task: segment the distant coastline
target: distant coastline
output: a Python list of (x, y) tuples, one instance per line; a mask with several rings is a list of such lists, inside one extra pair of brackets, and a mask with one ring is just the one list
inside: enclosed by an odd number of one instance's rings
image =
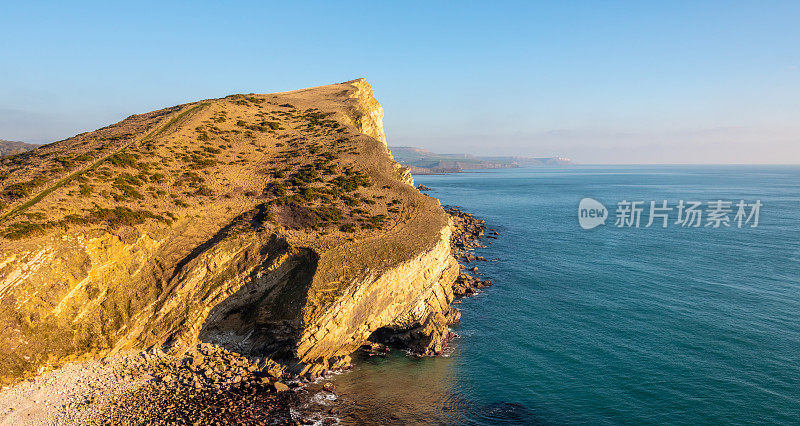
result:
[(12, 141), (0, 139), (0, 157), (3, 156), (16, 154), (28, 151), (36, 148), (40, 145), (16, 141)]
[(526, 167), (541, 167), (570, 165), (574, 164), (571, 159), (564, 157), (534, 157), (512, 156), (477, 156), (469, 154), (444, 154), (434, 153), (420, 148), (403, 146), (389, 147), (395, 160), (409, 169), (412, 175), (421, 175), (457, 173), (467, 170), (496, 169)]

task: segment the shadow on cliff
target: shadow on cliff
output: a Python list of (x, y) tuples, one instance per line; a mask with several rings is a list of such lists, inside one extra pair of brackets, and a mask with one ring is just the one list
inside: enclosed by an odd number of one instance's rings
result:
[[(199, 334), (199, 341), (215, 344), (241, 354), (255, 356), (267, 356), (275, 360), (293, 360), (294, 350), (302, 330), (303, 310), (306, 304), (310, 287), (317, 270), (319, 255), (311, 249), (303, 248), (287, 251), (288, 247), (282, 239), (274, 240), (261, 250), (262, 265), (253, 269), (240, 289), (213, 308), (204, 323)], [(273, 269), (267, 269), (282, 254), (289, 255)]]

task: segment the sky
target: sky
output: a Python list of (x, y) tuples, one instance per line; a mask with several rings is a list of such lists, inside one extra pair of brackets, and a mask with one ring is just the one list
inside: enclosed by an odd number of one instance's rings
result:
[(0, 59), (0, 139), (48, 143), (111, 124), (134, 114), (192, 101), (241, 93), (269, 93), (366, 78), (385, 110), (384, 124), (390, 146), (418, 146), (435, 152), (492, 155), (565, 156), (583, 164), (708, 163), (800, 163), (800, 1), (735, 1), (367, 2), (119, 2), (6, 2), (0, 14)]

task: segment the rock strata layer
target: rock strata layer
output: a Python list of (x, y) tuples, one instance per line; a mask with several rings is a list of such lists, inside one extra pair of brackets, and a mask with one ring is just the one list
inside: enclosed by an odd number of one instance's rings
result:
[[(41, 424), (94, 424), (101, 425), (154, 424), (225, 424), (234, 423), (257, 424), (337, 424), (338, 407), (330, 403), (338, 398), (333, 384), (310, 375), (302, 377), (292, 373), (286, 366), (265, 357), (243, 355), (210, 343), (201, 343), (180, 354), (169, 354), (156, 347), (144, 351), (120, 354), (93, 362), (75, 364), (17, 385), (0, 394), (0, 424), (36, 423)], [(421, 356), (438, 354), (452, 335), (445, 326), (436, 325), (438, 320), (450, 325), (460, 320), (458, 309), (441, 307), (442, 316), (429, 317), (425, 325), (404, 329), (381, 328), (360, 348), (371, 355), (384, 355), (390, 351), (390, 346), (403, 348)], [(470, 250), (479, 247), (484, 230), (491, 235), (497, 235), (495, 230), (486, 230), (484, 222), (454, 207), (446, 210), (452, 216), (451, 259), (460, 259), (462, 268), (475, 272), (477, 267), (468, 267), (483, 258), (471, 254)], [(482, 286), (480, 279), (470, 276), (467, 287), (474, 290), (455, 297), (463, 297), (477, 293)], [(452, 284), (457, 294), (464, 285), (462, 273)], [(319, 403), (319, 392), (323, 393), (327, 402)]]

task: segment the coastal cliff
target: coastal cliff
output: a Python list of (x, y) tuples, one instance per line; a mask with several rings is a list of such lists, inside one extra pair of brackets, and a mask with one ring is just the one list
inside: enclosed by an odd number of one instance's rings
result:
[(284, 93), (237, 95), (197, 102), (134, 116), (114, 125), (0, 160), (0, 384), (9, 384), (69, 362), (104, 357), (126, 350), (158, 347), (176, 355), (201, 342), (213, 343), (238, 353), (265, 356), (288, 365), (292, 372), (313, 374), (349, 363), (349, 355), (376, 333), (396, 335), (409, 348), (424, 355), (438, 353), (448, 336), (447, 325), (458, 318), (450, 304), (459, 268), (450, 251), (451, 221), (436, 200), (418, 193), (408, 170), (396, 164), (387, 148), (382, 123), (383, 111), (366, 80), (360, 80)]

